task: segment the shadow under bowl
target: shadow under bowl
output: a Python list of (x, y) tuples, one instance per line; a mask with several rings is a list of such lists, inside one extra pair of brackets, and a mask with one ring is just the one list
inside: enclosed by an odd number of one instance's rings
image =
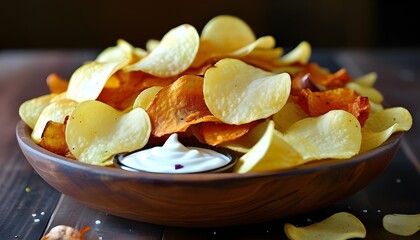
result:
[(134, 220), (157, 224), (186, 227), (216, 227), (256, 223), (289, 217), (322, 208), (355, 193), (363, 188), (384, 171), (396, 154), (403, 134), (396, 133), (382, 145), (375, 149), (346, 160), (327, 160), (314, 162), (291, 169), (272, 172), (239, 174), (233, 173), (164, 174), (160, 173), (132, 172), (114, 168), (90, 165), (54, 154), (35, 144), (30, 137), (30, 129), (21, 120), (16, 127), (17, 139), (23, 153), (31, 165), (46, 182), (60, 192), (75, 199), (85, 205), (114, 215)]

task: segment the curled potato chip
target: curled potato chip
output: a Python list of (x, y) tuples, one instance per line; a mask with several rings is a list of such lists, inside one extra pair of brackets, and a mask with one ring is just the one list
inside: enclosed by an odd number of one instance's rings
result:
[(70, 80), (67, 92), (67, 98), (74, 100), (78, 102), (82, 102), (86, 100), (95, 100), (99, 95), (110, 77), (118, 70), (128, 62), (124, 59), (120, 61), (98, 62), (97, 60), (83, 65), (76, 70), (71, 77)]
[(253, 52), (254, 50), (259, 49), (272, 49), (275, 45), (275, 39), (271, 36), (265, 36), (259, 38), (255, 41), (250, 44), (231, 52), (226, 54), (229, 57), (238, 57), (247, 55)]
[(208, 122), (202, 123), (195, 127), (193, 134), (202, 142), (214, 146), (221, 144), (225, 142), (233, 141), (243, 136), (250, 131), (250, 129), (258, 123), (257, 121), (246, 124), (238, 125), (231, 125), (223, 123), (217, 122)]
[(155, 86), (148, 88), (141, 92), (134, 101), (133, 108), (141, 107), (139, 108), (147, 109), (153, 101), (156, 95), (163, 87), (159, 86)]
[(368, 98), (359, 95), (353, 90), (346, 88), (338, 88), (334, 89), (325, 91), (319, 91), (313, 92), (309, 89), (303, 89), (298, 92), (298, 96), (297, 103), (311, 116), (319, 116), (328, 112), (332, 110), (345, 110), (353, 114), (359, 121), (362, 126), (364, 125), (368, 117), (369, 117), (370, 107)]
[(375, 102), (373, 103), (381, 104), (383, 100), (383, 95), (376, 89), (372, 87), (368, 87), (363, 85), (361, 85), (356, 82), (350, 82), (346, 84), (346, 88), (352, 89), (362, 96), (368, 97), (370, 101)]
[(139, 149), (145, 146), (149, 138), (151, 130), (151, 126), (149, 118), (146, 112), (140, 108), (136, 108), (127, 113), (121, 112), (103, 103), (93, 100), (81, 102), (70, 116), (68, 120), (65, 135), (68, 146), (72, 154), (80, 161), (87, 163), (98, 165), (102, 165), (107, 164), (109, 158), (117, 153), (128, 152)]
[(250, 27), (241, 19), (237, 17), (229, 15), (220, 15), (211, 19), (204, 27), (201, 34), (201, 39), (205, 41), (211, 45), (211, 49), (212, 51), (225, 53), (234, 51), (246, 46), (252, 44), (256, 39), (255, 35)]
[(305, 161), (320, 159), (333, 158), (338, 159), (349, 158), (357, 154), (360, 148), (362, 139), (360, 122), (351, 114), (343, 110), (332, 110), (325, 114), (318, 117), (306, 118), (298, 121), (288, 128), (284, 135), (284, 139), (298, 151)]
[(70, 152), (67, 145), (65, 138), (65, 131), (66, 123), (59, 123), (51, 121), (48, 121), (43, 131), (41, 140), (39, 143), (40, 146), (54, 153), (64, 156), (70, 157)]
[(290, 240), (343, 240), (355, 238), (365, 238), (366, 234), (366, 230), (362, 222), (358, 218), (351, 214), (346, 212), (339, 212), (327, 218), (320, 222), (315, 223), (311, 225), (303, 227), (296, 227), (291, 224), (287, 223), (284, 225), (284, 229), (287, 236)]
[(377, 79), (377, 74), (376, 72), (372, 72), (361, 76), (355, 79), (353, 81), (362, 86), (369, 87), (373, 87)]
[(50, 94), (46, 95), (31, 99), (24, 102), (20, 105), (19, 110), (19, 115), (22, 120), (31, 128), (33, 129), (38, 119), (45, 107), (47, 107), (51, 102), (51, 100), (58, 94)]
[(404, 236), (409, 236), (413, 235), (418, 231), (420, 230), (420, 214), (388, 214), (383, 217), (382, 223), (383, 221), (383, 226), (387, 231), (397, 235)]
[(149, 39), (146, 43), (146, 50), (150, 52), (154, 50), (160, 43), (160, 41), (156, 39)]
[(169, 134), (186, 131), (189, 126), (203, 122), (219, 122), (219, 120), (210, 113), (203, 99), (203, 78), (198, 76), (190, 75), (185, 75), (178, 79), (170, 85), (166, 86), (158, 92), (154, 100), (147, 109), (152, 125), (152, 135), (159, 137)]
[(290, 76), (286, 73), (276, 75), (272, 73), (261, 70), (236, 59), (224, 59), (216, 63), (214, 67), (207, 70), (204, 77), (204, 85), (203, 89), (205, 103), (213, 115), (225, 123), (232, 124), (242, 124), (269, 117), (280, 110), (284, 105), (289, 97), (291, 85)]
[(231, 141), (224, 143), (223, 142), (220, 146), (227, 148), (240, 153), (246, 153), (251, 150), (251, 149), (262, 137), (266, 131), (266, 130), (268, 126), (266, 122), (262, 122), (264, 123), (260, 123), (249, 131), (247, 134), (240, 138), (236, 140)]
[(379, 146), (383, 143), (394, 133), (400, 131), (407, 131), (411, 128), (412, 124), (412, 119), (411, 115), (407, 109), (400, 107), (396, 107), (392, 108), (389, 108), (382, 111), (372, 113), (366, 122), (365, 126), (362, 129), (362, 142), (360, 151), (363, 152), (373, 149)]
[(291, 51), (284, 55), (279, 59), (279, 63), (283, 64), (284, 65), (295, 63), (306, 63), (309, 61), (311, 54), (311, 48), (310, 44), (306, 41), (303, 41)]
[(273, 120), (275, 123), (276, 129), (280, 131), (280, 132), (284, 132), (292, 125), (296, 122), (304, 118), (308, 117), (308, 114), (298, 105), (292, 101), (288, 101), (280, 111), (273, 115)]
[(171, 30), (163, 37), (158, 46), (155, 47), (151, 53), (137, 62), (124, 68), (125, 71), (142, 71), (158, 77), (167, 77), (174, 76), (186, 70), (191, 65), (195, 58), (199, 47), (199, 36), (195, 28), (188, 24), (183, 24)]
[(118, 39), (117, 41), (117, 45), (115, 46), (109, 47), (104, 50), (100, 53), (97, 56), (95, 61), (100, 62), (120, 62), (122, 61), (128, 63), (132, 57), (133, 52), (134, 48), (131, 44), (122, 39)]
[(300, 154), (284, 139), (282, 134), (275, 130), (273, 120), (268, 120), (256, 131), (260, 132), (262, 127), (265, 131), (258, 141), (247, 153), (240, 157), (238, 164), (235, 167), (234, 172), (241, 173), (251, 172), (272, 171), (288, 168), (302, 164), (304, 162)]
[(31, 136), (32, 140), (38, 144), (41, 140), (43, 131), (48, 121), (52, 121), (60, 123), (63, 123), (66, 117), (70, 115), (76, 107), (78, 103), (72, 100), (68, 99), (61, 99), (46, 106), (41, 113), (33, 129)]
[(51, 93), (59, 94), (64, 92), (67, 90), (68, 86), (68, 80), (64, 79), (60, 77), (56, 74), (54, 73), (50, 73), (52, 74), (49, 74), (46, 81), (48, 86)]

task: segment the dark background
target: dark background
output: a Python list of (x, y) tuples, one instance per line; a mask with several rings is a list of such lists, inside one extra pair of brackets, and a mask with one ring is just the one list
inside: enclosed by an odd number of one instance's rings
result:
[(294, 47), (302, 40), (308, 40), (313, 47), (323, 48), (336, 47), (361, 48), (379, 48), (396, 47), (407, 48), (420, 46), (418, 9), (414, 5), (415, 1), (346, 0), (322, 0), (318, 1), (302, 0), (281, 1), (271, 0), (238, 0), (214, 1), (204, 0), (168, 1), (158, 0), (148, 1), (112, 0), (74, 1), (52, 0), (12, 0), (0, 2), (0, 49), (17, 48), (101, 48), (114, 45), (118, 38), (123, 38), (137, 47), (143, 47), (148, 38), (160, 39), (168, 30), (183, 23), (191, 23), (200, 32), (205, 23), (213, 17), (220, 14), (229, 14), (238, 16), (247, 22), (255, 32), (257, 36), (272, 35), (276, 38), (278, 47)]

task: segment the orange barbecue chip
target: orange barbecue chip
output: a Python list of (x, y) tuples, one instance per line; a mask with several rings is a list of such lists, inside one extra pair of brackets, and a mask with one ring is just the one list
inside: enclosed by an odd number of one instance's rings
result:
[(292, 81), (293, 90), (297, 90), (302, 89), (306, 87), (308, 83), (307, 81), (311, 82), (308, 84), (313, 84), (318, 88), (322, 90), (328, 89), (343, 88), (346, 84), (352, 80), (352, 79), (345, 69), (340, 69), (334, 73), (330, 73), (326, 70), (322, 68), (316, 63), (310, 63), (306, 65), (304, 70), (296, 74)]
[(50, 93), (55, 93), (57, 94), (65, 92), (67, 90), (69, 82), (67, 80), (60, 77), (56, 74), (54, 73), (50, 73), (52, 74), (49, 74), (46, 80), (47, 86), (49, 87)]
[(250, 129), (257, 125), (261, 121), (255, 121), (250, 123), (239, 125), (231, 125), (219, 122), (207, 122), (199, 124), (195, 127), (193, 132), (194, 136), (202, 142), (210, 145), (215, 146), (229, 141), (233, 141), (243, 136), (250, 131)]
[(198, 76), (190, 75), (185, 75), (178, 79), (173, 83), (160, 90), (147, 110), (152, 124), (152, 134), (158, 137), (177, 132), (185, 132), (189, 126), (202, 122), (218, 122), (219, 120), (211, 114), (204, 101), (203, 90), (203, 78)]
[(119, 81), (118, 87), (105, 87), (100, 94), (97, 100), (105, 103), (119, 110), (123, 110), (129, 107), (131, 107), (139, 93), (148, 88), (154, 86), (165, 86), (170, 84), (177, 79), (173, 77), (166, 78), (162, 78), (156, 77), (140, 71), (125, 72), (121, 71), (117, 71), (113, 76), (115, 81), (115, 79)]
[(298, 94), (296, 102), (311, 116), (319, 116), (328, 112), (332, 110), (344, 110), (353, 114), (359, 121), (362, 127), (369, 116), (370, 106), (368, 98), (359, 95), (354, 91), (350, 89), (344, 88), (338, 88), (332, 90), (313, 92), (309, 89), (302, 89)]
[(72, 155), (71, 154), (67, 145), (65, 137), (66, 120), (62, 123), (52, 121), (48, 121), (44, 129), (41, 140), (39, 144), (42, 147), (54, 153), (64, 156), (70, 157)]

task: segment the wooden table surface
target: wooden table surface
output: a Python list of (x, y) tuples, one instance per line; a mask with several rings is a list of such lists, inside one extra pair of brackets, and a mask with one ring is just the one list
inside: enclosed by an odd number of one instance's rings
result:
[(400, 150), (392, 163), (383, 174), (361, 191), (328, 207), (293, 218), (251, 225), (220, 228), (184, 228), (156, 225), (128, 220), (110, 215), (84, 206), (72, 199), (58, 192), (47, 184), (30, 166), (21, 152), (15, 137), (15, 128), (19, 119), (18, 112), (19, 105), (24, 101), (48, 93), (45, 77), (52, 72), (68, 78), (75, 69), (88, 60), (92, 60), (98, 52), (94, 50), (81, 50), (75, 51), (63, 50), (8, 50), (0, 52), (0, 210), (0, 239), (38, 239), (56, 225), (65, 224), (79, 229), (88, 225), (92, 229), (85, 234), (85, 239), (287, 239), (282, 228), (285, 222), (302, 225), (321, 220), (338, 211), (347, 211), (358, 217), (367, 228), (367, 239), (420, 239), (420, 232), (410, 237), (400, 237), (387, 232), (382, 226), (382, 217), (389, 213), (405, 213), (409, 214), (420, 213), (420, 49), (354, 50), (331, 50), (315, 49), (311, 60), (333, 70), (344, 66), (354, 78), (374, 70), (379, 76), (376, 86), (384, 95), (386, 104), (390, 106), (403, 106), (411, 112), (414, 122), (412, 129), (404, 135)]

